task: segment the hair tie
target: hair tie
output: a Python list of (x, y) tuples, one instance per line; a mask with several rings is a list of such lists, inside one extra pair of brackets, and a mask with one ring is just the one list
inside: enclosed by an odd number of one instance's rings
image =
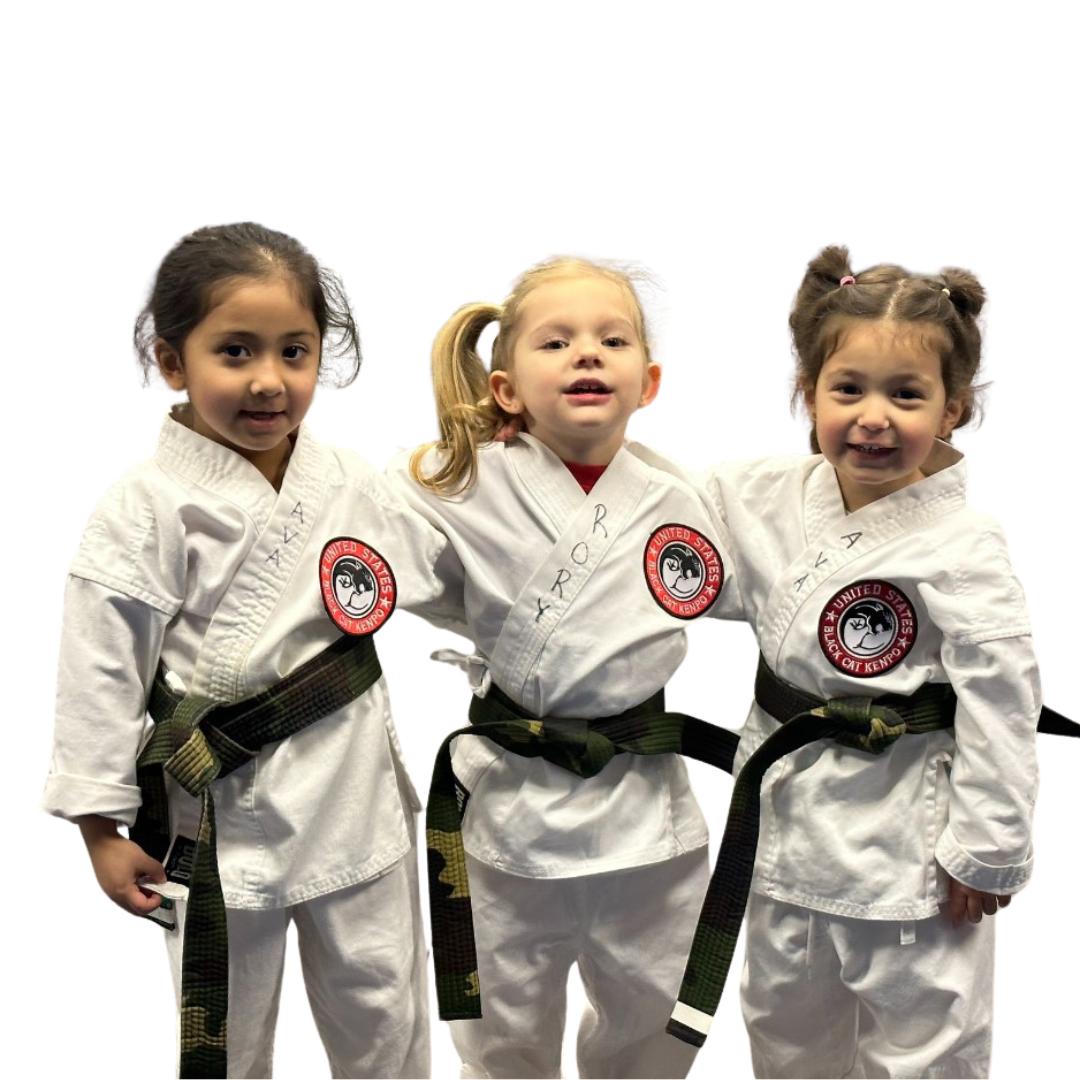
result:
[(521, 418), (517, 416), (513, 416), (507, 421), (501, 424), (493, 436), (493, 442), (507, 443), (515, 438), (522, 429), (523, 425)]
[(839, 286), (842, 288), (848, 285), (856, 284), (855, 276), (847, 275), (840, 279)]
[(941, 291), (947, 299), (952, 295), (948, 287), (942, 287)]

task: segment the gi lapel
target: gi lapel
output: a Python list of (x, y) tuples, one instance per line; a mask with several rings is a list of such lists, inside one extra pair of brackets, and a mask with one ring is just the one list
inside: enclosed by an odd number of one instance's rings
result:
[(805, 550), (777, 577), (762, 615), (759, 639), (762, 654), (772, 670), (778, 670), (780, 649), (790, 626), (803, 606), (825, 582), (841, 572), (845, 566), (935, 518), (962, 508), (965, 504), (966, 465), (961, 454), (946, 443), (938, 442), (926, 466), (932, 475), (849, 514), (845, 512), (834, 469), (824, 461), (809, 475), (804, 494)]
[(623, 447), (588, 496), (578, 489), (579, 503), (572, 503), (573, 489), (562, 482), (568, 471), (544, 445), (527, 437), (509, 458), (517, 480), (548, 514), (558, 538), (547, 556), (518, 595), (492, 652), (490, 665), (496, 684), (531, 711), (540, 712), (537, 689), (527, 685), (547, 640), (629, 521), (649, 484), (649, 470)]
[[(327, 489), (325, 478), (330, 465), (321, 446), (301, 426), (296, 439), (281, 488), (263, 525), (256, 517), (260, 534), (220, 601), (207, 630), (195, 668), (191, 692), (220, 701), (232, 701), (264, 687), (249, 685), (246, 667), (250, 655), (280, 599), (310, 538)], [(313, 570), (311, 588), (317, 591), (318, 584)]]

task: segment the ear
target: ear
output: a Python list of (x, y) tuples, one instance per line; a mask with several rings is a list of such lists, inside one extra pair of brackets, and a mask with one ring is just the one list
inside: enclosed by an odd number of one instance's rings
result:
[(966, 408), (970, 405), (971, 393), (967, 392), (947, 401), (937, 434), (939, 438), (948, 439)]
[(489, 376), (489, 385), (493, 398), (503, 411), (511, 415), (521, 415), (524, 411), (524, 404), (518, 395), (508, 374), (504, 371), (492, 371)]
[(805, 383), (800, 379), (798, 391), (801, 396), (806, 411), (812, 422), (816, 422), (816, 388)]
[(185, 389), (186, 382), (180, 355), (162, 338), (157, 338), (154, 342), (153, 349), (159, 370), (164, 380), (171, 389), (179, 391)]
[(662, 369), (658, 363), (650, 362), (646, 366), (642, 382), (642, 391), (639, 401), (639, 409), (648, 405), (656, 398), (660, 388)]

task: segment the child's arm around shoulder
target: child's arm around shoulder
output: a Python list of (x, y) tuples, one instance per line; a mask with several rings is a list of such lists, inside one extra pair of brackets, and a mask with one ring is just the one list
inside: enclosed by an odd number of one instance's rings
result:
[(398, 482), (390, 465), (385, 476), (353, 451), (335, 448), (334, 453), (342, 474), (342, 484), (360, 498), (355, 508), (357, 535), (387, 559), (393, 569), (401, 607), (439, 626), (460, 631), (464, 622), (463, 575), (459, 562), (444, 532), (425, 514), (421, 513), (409, 497), (406, 485)]
[(715, 463), (692, 475), (692, 481), (712, 517), (729, 553), (740, 593), (737, 612), (723, 615), (729, 618), (750, 619), (757, 604), (755, 593), (761, 590), (762, 572), (775, 573), (778, 568), (769, 553), (778, 547), (778, 534), (798, 522), (806, 476), (820, 459), (804, 455), (787, 455), (740, 461)]

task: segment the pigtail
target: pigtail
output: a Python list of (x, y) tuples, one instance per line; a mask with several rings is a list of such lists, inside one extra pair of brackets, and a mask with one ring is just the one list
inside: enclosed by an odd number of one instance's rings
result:
[(983, 275), (976, 270), (951, 264), (947, 264), (936, 269), (935, 273), (940, 275), (941, 279), (948, 291), (947, 299), (956, 310), (961, 319), (977, 319), (990, 304), (990, 291), (983, 282)]
[(954, 431), (979, 418), (981, 395), (988, 384), (975, 382), (980, 370), (982, 341), (978, 319), (986, 300), (986, 291), (971, 271), (947, 266), (940, 273), (941, 286), (937, 296), (946, 306), (947, 316), (943, 322), (949, 341), (949, 353), (943, 359), (943, 377), (948, 395), (961, 395), (965, 403), (960, 417), (954, 426)]
[[(432, 372), (441, 439), (417, 448), (410, 460), (410, 475), (422, 486), (442, 496), (467, 490), (474, 483), (479, 446), (492, 440), (508, 418), (498, 406), (490, 393), (488, 373), (476, 350), (478, 340), (485, 327), (501, 318), (504, 309), (496, 305), (475, 303), (460, 308), (444, 325), (434, 340), (432, 354)], [(440, 451), (444, 460), (430, 476), (422, 471), (422, 459), (433, 446)]]
[(846, 284), (854, 283), (855, 279), (851, 268), (848, 249), (843, 246), (828, 246), (809, 262), (794, 303), (791, 315), (793, 333), (797, 317), (812, 322), (814, 314), (820, 309), (822, 300), (836, 293)]
[[(854, 290), (849, 287), (856, 283), (851, 267), (849, 251), (846, 246), (830, 245), (809, 262), (791, 309), (789, 324), (796, 363), (796, 373), (790, 403), (793, 414), (814, 385), (826, 351), (833, 343), (822, 334), (826, 323), (846, 301), (850, 302)], [(820, 450), (813, 427), (810, 436), (811, 450), (816, 453)]]

